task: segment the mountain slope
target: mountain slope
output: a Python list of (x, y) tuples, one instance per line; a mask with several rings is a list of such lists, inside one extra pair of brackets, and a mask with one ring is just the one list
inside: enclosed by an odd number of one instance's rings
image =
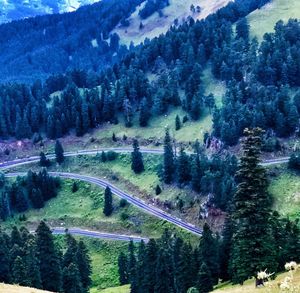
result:
[(29, 0), (22, 0), (24, 1), (12, 0), (9, 1), (5, 0), (0, 0), (0, 24), (3, 23), (24, 18), (31, 17), (38, 15), (57, 13), (71, 12), (76, 10), (80, 7), (84, 5), (92, 4), (97, 2), (100, 0)]
[[(205, 0), (188, 0), (184, 1), (180, 0), (170, 0), (169, 5), (160, 11), (153, 14), (146, 19), (142, 19), (139, 15), (139, 11), (145, 7), (146, 2), (142, 3), (128, 19), (130, 24), (128, 28), (120, 25), (114, 30), (121, 38), (121, 43), (128, 45), (132, 42), (137, 45), (142, 42), (147, 38), (151, 39), (163, 33), (166, 33), (169, 28), (173, 25), (175, 20), (179, 24), (183, 23), (188, 17), (192, 17), (195, 19), (203, 19), (215, 12), (219, 9), (227, 5), (231, 0), (213, 0), (209, 1)], [(195, 8), (192, 12), (191, 7), (193, 4)], [(200, 8), (200, 12), (196, 10), (198, 5)], [(140, 23), (144, 24), (141, 30), (140, 28)]]

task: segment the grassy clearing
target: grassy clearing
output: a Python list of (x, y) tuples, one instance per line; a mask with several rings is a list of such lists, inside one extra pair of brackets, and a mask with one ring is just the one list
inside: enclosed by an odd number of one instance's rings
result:
[(37, 210), (30, 210), (25, 213), (26, 221), (20, 221), (18, 216), (8, 219), (5, 223), (5, 228), (9, 230), (14, 226), (25, 226), (34, 231), (40, 221), (45, 220), (50, 226), (75, 227), (86, 228), (106, 232), (137, 235), (138, 234), (149, 237), (159, 237), (165, 227), (169, 227), (174, 230), (171, 225), (148, 214), (144, 213), (136, 207), (129, 205), (123, 208), (119, 207), (120, 198), (114, 197), (113, 204), (115, 208), (113, 214), (109, 217), (105, 217), (103, 213), (103, 195), (104, 191), (97, 187), (83, 182), (79, 182), (79, 190), (75, 193), (71, 193), (72, 180), (63, 180), (61, 190), (57, 197), (47, 202), (44, 208)]
[[(206, 17), (210, 14), (221, 8), (227, 4), (230, 0), (209, 0), (211, 1), (203, 0), (198, 1), (192, 0), (188, 0), (184, 1), (180, 0), (170, 0), (170, 5), (162, 10), (163, 16), (159, 18), (158, 13), (155, 13), (151, 16), (144, 20), (142, 20), (140, 18), (138, 14), (140, 9), (144, 7), (145, 3), (143, 3), (136, 10), (129, 18), (130, 26), (126, 28), (120, 27), (116, 28), (114, 32), (118, 33), (120, 37), (123, 44), (128, 45), (132, 42), (135, 44), (138, 44), (142, 42), (147, 38), (151, 39), (161, 34), (166, 33), (169, 28), (174, 24), (174, 20), (177, 19), (181, 23), (185, 19), (191, 16), (196, 19), (202, 19)], [(193, 13), (190, 11), (190, 7), (192, 4), (201, 6), (201, 13)], [(141, 20), (143, 22), (144, 28), (142, 29), (139, 28)]]
[(300, 217), (300, 178), (297, 174), (289, 172), (284, 172), (273, 180), (271, 182), (269, 189), (270, 193), (274, 196), (275, 202), (274, 209), (278, 211), (283, 215), (288, 216), (293, 219)]
[(202, 80), (203, 82), (203, 87), (205, 92), (205, 96), (211, 93), (214, 95), (217, 107), (221, 107), (222, 105), (222, 98), (226, 91), (226, 87), (225, 83), (215, 79), (211, 71), (211, 67), (207, 67), (203, 72)]
[(100, 292), (103, 293), (129, 293), (130, 291), (130, 287), (129, 285), (125, 285), (125, 286), (114, 287), (105, 289), (101, 291), (97, 291), (97, 289), (93, 289), (93, 287), (90, 292), (91, 293), (96, 293)]
[(32, 288), (27, 287), (23, 287), (16, 285), (12, 285), (2, 284), (1, 282), (0, 287), (0, 293), (52, 293), (49, 291), (45, 291)]
[[(255, 281), (253, 280), (249, 280), (245, 282), (243, 286), (238, 285), (224, 284), (214, 291), (212, 292), (217, 293), (269, 293), (279, 293), (281, 292), (278, 286), (284, 279), (284, 278), (288, 276), (288, 273), (284, 273), (279, 275), (276, 279), (270, 282), (271, 288), (263, 287), (265, 288), (255, 288)], [(300, 272), (299, 270), (295, 273), (294, 278), (294, 286), (300, 286)], [(295, 292), (299, 292), (297, 288), (296, 291), (292, 291)], [(293, 292), (291, 291), (284, 291), (287, 292)]]
[(252, 37), (256, 36), (260, 40), (262, 40), (264, 34), (268, 32), (272, 32), (277, 21), (281, 19), (286, 22), (290, 18), (300, 18), (300, 0), (273, 0), (272, 2), (261, 9), (255, 11), (248, 16), (248, 20), (251, 26), (251, 30), (250, 30)]

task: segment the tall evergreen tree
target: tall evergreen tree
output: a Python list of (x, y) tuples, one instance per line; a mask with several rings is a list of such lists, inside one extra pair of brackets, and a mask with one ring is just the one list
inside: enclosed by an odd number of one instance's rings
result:
[(213, 289), (213, 280), (210, 269), (209, 268), (205, 263), (202, 263), (201, 267), (200, 265), (200, 268), (197, 279), (197, 287), (199, 291), (199, 293), (207, 293), (212, 291)]
[(10, 272), (10, 264), (9, 251), (7, 237), (4, 233), (0, 230), (0, 275), (0, 282), (9, 283), (11, 277)]
[(205, 223), (203, 227), (203, 231), (199, 246), (199, 251), (200, 261), (205, 263), (210, 271), (212, 283), (217, 285), (219, 273), (219, 266), (218, 247), (218, 243), (214, 236), (213, 237), (212, 232), (207, 223)]
[(55, 246), (52, 234), (48, 226), (42, 221), (39, 225), (36, 231), (36, 235), (37, 255), (39, 262), (39, 266), (41, 277), (42, 285), (43, 289), (51, 291), (57, 292), (61, 290), (62, 280), (62, 276), (59, 256)]
[(252, 130), (246, 129), (244, 133), (246, 137), (243, 143), (243, 156), (241, 157), (239, 169), (237, 175), (238, 183), (238, 187), (233, 199), (234, 211), (233, 215), (236, 229), (232, 240), (231, 263), (232, 278), (233, 282), (242, 284), (246, 279), (256, 276), (259, 271), (267, 269), (271, 272), (277, 271), (275, 242), (272, 233), (270, 222), (272, 200), (267, 190), (268, 184), (265, 170), (259, 163), (259, 157), (261, 152), (262, 142), (262, 130), (258, 128)]
[(111, 215), (113, 210), (112, 199), (112, 194), (111, 189), (107, 186), (105, 190), (104, 197), (104, 204), (103, 213), (106, 215), (104, 216), (109, 216)]
[(82, 293), (84, 292), (82, 286), (80, 278), (80, 274), (77, 267), (74, 263), (71, 263), (71, 264), (63, 269), (63, 287), (64, 293)]
[(12, 268), (12, 280), (14, 284), (17, 284), (23, 286), (28, 286), (29, 284), (27, 277), (25, 264), (24, 263), (23, 259), (19, 256), (17, 256), (13, 263)]
[(62, 164), (63, 163), (65, 158), (64, 157), (64, 150), (62, 146), (62, 145), (59, 140), (56, 140), (55, 149), (56, 160), (58, 164)]
[(50, 164), (50, 160), (46, 158), (46, 156), (44, 152), (41, 152), (40, 155), (40, 166), (43, 167), (49, 167), (51, 163)]
[(128, 279), (128, 267), (127, 258), (126, 256), (122, 251), (118, 258), (118, 263), (119, 281), (121, 285), (123, 285), (127, 284), (129, 280)]
[(83, 290), (84, 293), (89, 291), (89, 288), (92, 282), (91, 277), (92, 269), (91, 264), (91, 260), (87, 249), (86, 246), (82, 240), (80, 240), (77, 247), (77, 251), (76, 255), (77, 261), (77, 266), (80, 273), (81, 282)]
[(175, 169), (175, 165), (174, 160), (175, 160), (174, 155), (172, 144), (172, 141), (169, 133), (169, 129), (167, 129), (166, 132), (164, 142), (164, 181), (166, 184), (170, 184), (172, 182), (174, 174)]
[(138, 141), (135, 138), (133, 141), (133, 151), (131, 154), (131, 169), (137, 174), (139, 174), (143, 172), (144, 170), (144, 166), (142, 153), (140, 152), (139, 147)]

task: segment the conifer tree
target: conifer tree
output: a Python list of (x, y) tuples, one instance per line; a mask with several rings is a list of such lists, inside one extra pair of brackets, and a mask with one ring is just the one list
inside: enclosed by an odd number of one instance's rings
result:
[(140, 111), (139, 119), (139, 123), (141, 127), (146, 127), (150, 118), (150, 108), (146, 98), (143, 98), (141, 102)]
[(131, 154), (131, 169), (137, 174), (139, 174), (143, 172), (144, 170), (143, 158), (142, 154), (139, 149), (139, 145), (137, 140), (135, 139), (134, 138), (133, 145), (133, 151)]
[(9, 251), (7, 237), (4, 233), (0, 230), (0, 274), (0, 282), (9, 283), (11, 277), (10, 274), (10, 266)]
[(156, 196), (157, 195), (161, 194), (162, 190), (160, 186), (158, 185), (156, 185), (155, 192)]
[(64, 157), (64, 150), (62, 146), (62, 145), (59, 140), (56, 140), (55, 149), (56, 160), (58, 164), (62, 164), (63, 163), (65, 158)]
[(234, 213), (233, 213), (235, 229), (232, 242), (231, 259), (230, 259), (233, 282), (242, 284), (246, 279), (256, 276), (259, 271), (267, 269), (271, 272), (277, 271), (275, 242), (272, 233), (270, 221), (272, 200), (267, 190), (268, 184), (265, 170), (259, 163), (259, 157), (261, 152), (262, 142), (262, 129), (256, 128), (252, 130), (246, 129), (244, 133), (246, 137), (243, 143), (243, 156), (241, 157), (239, 169), (237, 173), (238, 187), (233, 199)]
[(202, 264), (199, 271), (197, 281), (197, 287), (199, 291), (199, 293), (207, 293), (212, 291), (213, 289), (213, 280), (210, 269), (209, 268), (205, 263), (202, 263)]
[(40, 155), (40, 166), (43, 167), (49, 167), (51, 163), (50, 164), (50, 160), (46, 158), (46, 156), (44, 152), (41, 152)]
[(164, 292), (172, 293), (174, 292), (173, 285), (173, 280), (172, 273), (170, 270), (170, 262), (169, 253), (170, 252), (166, 251), (166, 248), (162, 248), (162, 249), (159, 253), (157, 260), (156, 269), (156, 275), (155, 282), (154, 293), (166, 293)]
[(64, 293), (82, 293), (84, 292), (82, 286), (80, 278), (80, 275), (77, 266), (73, 263), (71, 263), (71, 264), (63, 269), (63, 287)]
[(91, 260), (87, 249), (86, 246), (82, 240), (80, 240), (78, 244), (76, 256), (77, 258), (77, 266), (80, 273), (81, 282), (83, 290), (84, 293), (89, 291), (89, 288), (92, 282), (91, 279), (92, 268), (91, 267)]
[(104, 216), (109, 216), (111, 215), (113, 210), (112, 199), (112, 194), (111, 189), (107, 186), (105, 190), (104, 197), (104, 204), (103, 213), (106, 215)]
[(181, 126), (181, 121), (179, 116), (177, 115), (176, 114), (175, 123), (175, 129), (176, 131), (180, 130)]
[(190, 179), (191, 174), (190, 173), (190, 162), (189, 157), (185, 152), (183, 148), (181, 148), (177, 163), (177, 179), (179, 184), (187, 183), (191, 178)]
[(167, 129), (166, 132), (164, 142), (164, 181), (166, 184), (170, 184), (172, 182), (174, 174), (175, 168), (174, 160), (174, 156), (171, 138), (169, 133), (169, 129)]
[(39, 265), (36, 253), (36, 245), (34, 239), (28, 239), (28, 240), (25, 245), (25, 261), (26, 273), (26, 277), (28, 280), (28, 285), (31, 287), (37, 288), (41, 288), (42, 284), (41, 283), (41, 278), (39, 269)]
[(145, 272), (145, 285), (144, 289), (145, 293), (154, 293), (155, 281), (156, 276), (157, 258), (158, 249), (156, 241), (154, 239), (150, 239), (146, 246), (145, 265), (146, 263)]
[(39, 266), (41, 277), (42, 285), (43, 289), (56, 292), (60, 291), (62, 283), (62, 279), (61, 268), (58, 254), (54, 243), (52, 234), (48, 226), (42, 221), (39, 225), (36, 231), (36, 235), (37, 255), (39, 262)]
[(214, 237), (210, 228), (206, 222), (203, 227), (203, 231), (201, 239), (200, 238), (199, 251), (200, 261), (205, 263), (207, 266), (211, 274), (211, 279), (213, 283), (213, 284), (217, 284), (218, 280), (219, 270), (218, 246), (217, 240)]
[(17, 284), (23, 286), (28, 286), (29, 284), (27, 277), (25, 265), (23, 259), (19, 256), (18, 255), (14, 261), (13, 260), (12, 271), (12, 280), (14, 284)]
[(128, 283), (128, 266), (127, 259), (126, 255), (122, 252), (121, 252), (118, 258), (118, 267), (119, 277), (119, 281), (121, 285), (124, 285)]

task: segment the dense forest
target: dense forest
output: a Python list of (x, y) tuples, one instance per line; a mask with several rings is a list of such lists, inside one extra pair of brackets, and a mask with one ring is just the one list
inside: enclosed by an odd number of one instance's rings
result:
[(65, 248), (63, 251), (56, 243), (49, 227), (42, 221), (37, 228), (35, 234), (31, 234), (27, 229), (23, 227), (18, 230), (15, 226), (12, 230), (10, 235), (6, 234), (4, 231), (0, 230), (0, 282), (20, 285), (48, 290), (55, 292), (74, 293), (87, 293), (91, 284), (91, 263), (87, 248), (83, 242), (75, 240), (71, 235), (67, 234), (65, 241)]
[[(12, 22), (7, 24), (0, 25), (0, 77), (2, 81), (7, 81), (16, 80), (20, 81), (31, 82), (36, 79), (44, 79), (52, 73), (64, 73), (73, 68), (79, 68), (98, 72), (118, 59), (126, 53), (126, 48), (119, 48), (119, 40), (118, 36), (110, 33), (117, 25), (128, 17), (143, 0), (103, 0), (97, 3), (79, 8), (76, 12), (61, 14), (40, 16)], [(113, 55), (118, 51), (118, 56)]]
[(19, 177), (14, 181), (12, 182), (6, 178), (5, 178), (4, 174), (0, 173), (0, 219), (4, 221), (9, 217), (13, 216), (18, 213), (23, 213), (29, 209), (32, 208), (38, 209), (44, 206), (45, 202), (52, 198), (57, 196), (58, 191), (60, 184), (59, 178), (51, 177), (48, 173), (46, 169), (44, 169), (38, 173), (35, 173), (31, 171), (28, 171), (27, 175), (23, 177)]
[(260, 164), (259, 158), (262, 146), (261, 129), (245, 130), (245, 139), (243, 143), (243, 155), (237, 171), (237, 187), (231, 200), (230, 211), (227, 216), (222, 235), (214, 235), (206, 223), (203, 228), (203, 233), (198, 246), (194, 247), (185, 242), (180, 238), (166, 231), (160, 239), (156, 240), (151, 239), (147, 244), (141, 243), (137, 251), (131, 242), (127, 254), (121, 253), (119, 257), (119, 271), (121, 284), (131, 283), (131, 293), (161, 293), (168, 292), (185, 293), (188, 289), (193, 287), (197, 289), (199, 293), (209, 293), (220, 278), (222, 281), (230, 280), (234, 283), (239, 284), (252, 277), (257, 277), (258, 272), (266, 270), (271, 273), (281, 272), (286, 262), (293, 261), (300, 262), (300, 230), (297, 221), (292, 221), (286, 218), (282, 218), (277, 212), (272, 212), (272, 196), (267, 192), (268, 182), (265, 169)]
[[(44, 133), (50, 138), (54, 139), (69, 133), (71, 129), (76, 129), (76, 135), (80, 136), (104, 122), (118, 123), (117, 113), (123, 113), (126, 126), (131, 128), (134, 114), (138, 113), (140, 126), (145, 127), (151, 117), (166, 113), (170, 106), (181, 106), (189, 115), (192, 120), (200, 119), (204, 108), (208, 108), (214, 114), (214, 135), (222, 139), (226, 145), (235, 144), (241, 134), (242, 129), (248, 126), (260, 126), (271, 130), (278, 129), (275, 123), (287, 117), (288, 134), (292, 134), (297, 130), (299, 99), (297, 94), (294, 100), (284, 100), (286, 87), (297, 85), (287, 79), (285, 88), (278, 87), (278, 79), (274, 85), (264, 85), (257, 81), (259, 72), (254, 71), (259, 62), (263, 62), (264, 56), (270, 55), (267, 48), (272, 49), (273, 40), (280, 37), (286, 45), (286, 49), (282, 53), (290, 51), (298, 52), (296, 40), (300, 33), (299, 22), (291, 21), (286, 25), (278, 25), (276, 34), (267, 35), (260, 49), (247, 43), (249, 28), (244, 17), (250, 12), (266, 3), (267, 1), (248, 0), (231, 3), (206, 19), (196, 22), (192, 19), (178, 27), (173, 26), (166, 35), (162, 35), (135, 48), (120, 61), (97, 76), (76, 68), (65, 75), (52, 75), (43, 83), (37, 81), (30, 86), (11, 84), (0, 86), (0, 137), (5, 138), (13, 136), (19, 139), (32, 137), (33, 133)], [(204, 96), (201, 74), (207, 62), (211, 62), (213, 72), (218, 78), (218, 63), (220, 67), (233, 59), (229, 53), (233, 51), (237, 55), (241, 55), (240, 59), (234, 58), (235, 62), (243, 62), (244, 66), (233, 66), (236, 72), (226, 75), (228, 87), (222, 110), (216, 109), (213, 95)], [(258, 90), (262, 100), (261, 107), (254, 107), (250, 94), (255, 94)], [(150, 83), (147, 77), (149, 69), (158, 76), (157, 82)], [(245, 79), (246, 74), (251, 77), (251, 93)], [(231, 24), (238, 20), (237, 33), (233, 33)], [(234, 96), (237, 86), (241, 88), (238, 101)], [(50, 97), (50, 94), (59, 90), (63, 92), (60, 96)], [(246, 112), (243, 119), (237, 123), (241, 111)], [(82, 95), (77, 88), (87, 88)], [(298, 70), (298, 63), (294, 62), (294, 70)], [(233, 111), (228, 113), (228, 107), (235, 107)], [(274, 123), (268, 119), (278, 117)], [(254, 116), (262, 119), (246, 119)], [(292, 25), (293, 34), (288, 33)], [(279, 109), (280, 115), (273, 115)], [(288, 71), (288, 78), (293, 75)], [(276, 100), (269, 101), (276, 95)]]

